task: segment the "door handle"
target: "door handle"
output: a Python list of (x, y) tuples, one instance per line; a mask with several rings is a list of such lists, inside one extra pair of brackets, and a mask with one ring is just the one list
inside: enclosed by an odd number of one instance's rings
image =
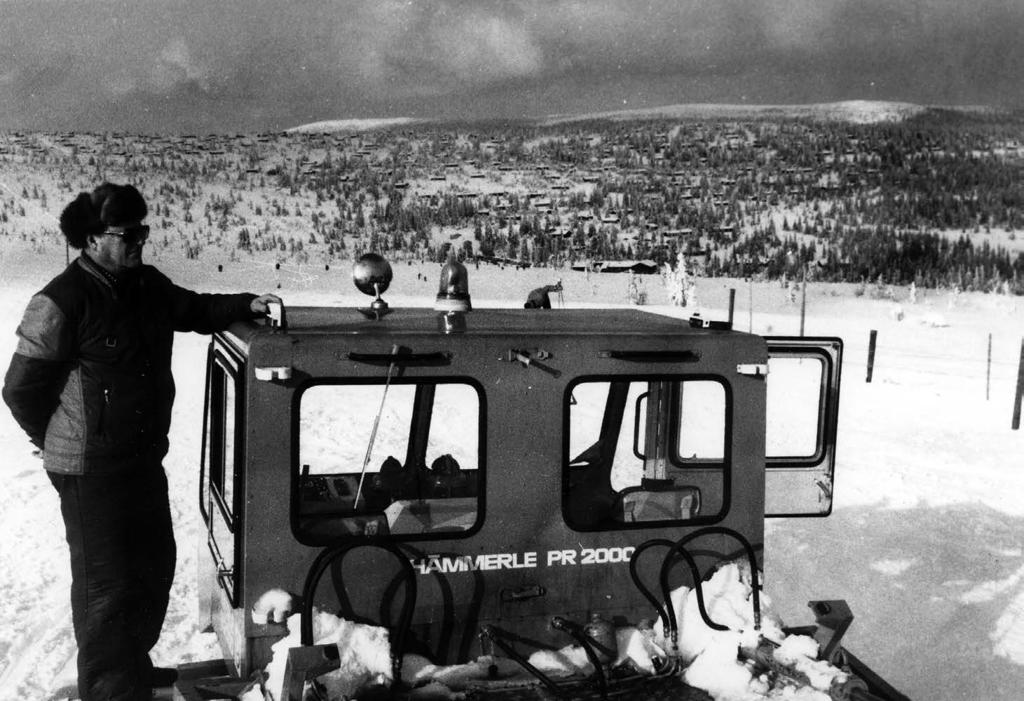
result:
[(543, 586), (535, 585), (529, 585), (511, 589), (502, 589), (500, 593), (501, 602), (506, 603), (528, 600), (546, 595), (546, 590)]

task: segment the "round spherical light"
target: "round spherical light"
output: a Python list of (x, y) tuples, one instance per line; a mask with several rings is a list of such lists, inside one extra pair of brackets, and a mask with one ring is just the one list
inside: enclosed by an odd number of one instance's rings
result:
[(353, 281), (357, 288), (366, 295), (376, 296), (388, 289), (393, 276), (392, 269), (388, 261), (380, 255), (375, 253), (366, 253), (356, 261), (353, 271)]

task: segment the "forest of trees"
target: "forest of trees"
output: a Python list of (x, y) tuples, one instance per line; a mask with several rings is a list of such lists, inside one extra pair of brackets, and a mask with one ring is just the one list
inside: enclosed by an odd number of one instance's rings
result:
[[(154, 210), (166, 230), (177, 231), (193, 254), (216, 241), (232, 241), (243, 252), (274, 250), (294, 257), (318, 250), (328, 257), (348, 257), (369, 249), (439, 259), (452, 252), (535, 265), (567, 265), (582, 259), (650, 259), (657, 263), (672, 262), (682, 250), (711, 275), (791, 276), (804, 270), (821, 280), (884, 282), (1024, 293), (1024, 254), (984, 240), (993, 231), (1012, 242), (1024, 227), (1024, 115), (930, 110), (904, 121), (860, 124), (794, 118), (593, 120), (541, 126), (527, 123), (432, 126), (357, 134), (284, 134), (157, 137), (110, 134), (0, 134), (0, 163), (38, 174), (50, 187), (25, 186), (19, 196), (0, 198), (0, 236), (14, 232), (30, 201), (43, 208), (74, 190), (70, 182), (109, 178), (150, 184), (158, 196)], [(511, 178), (516, 185), (496, 189), (493, 183)]]

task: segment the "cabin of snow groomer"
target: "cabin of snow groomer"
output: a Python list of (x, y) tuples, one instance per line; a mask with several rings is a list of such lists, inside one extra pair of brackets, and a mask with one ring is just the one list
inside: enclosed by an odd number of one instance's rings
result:
[[(842, 342), (834, 338), (767, 338), (735, 331), (728, 322), (673, 318), (635, 309), (472, 309), (467, 270), (454, 260), (443, 268), (435, 307), (393, 309), (380, 297), (391, 281), (391, 267), (372, 253), (355, 264), (356, 285), (376, 298), (365, 308), (278, 307), (267, 322), (242, 322), (213, 337), (208, 356), (200, 502), (207, 528), (200, 561), (202, 621), (216, 631), (231, 672), (243, 678), (271, 661), (271, 645), (287, 633), (284, 623), (256, 622), (250, 613), (259, 597), (272, 588), (303, 594), (306, 604), (391, 629), (392, 645), (447, 665), (477, 658), (488, 644), (513, 655), (572, 642), (552, 621), (631, 620), (656, 616), (645, 593), (658, 587), (665, 548), (630, 559), (645, 542), (674, 543), (690, 534), (699, 534), (692, 559), (702, 573), (722, 561), (750, 555), (762, 566), (765, 515), (828, 515), (831, 505)], [(683, 560), (665, 574), (668, 586), (693, 582)]]

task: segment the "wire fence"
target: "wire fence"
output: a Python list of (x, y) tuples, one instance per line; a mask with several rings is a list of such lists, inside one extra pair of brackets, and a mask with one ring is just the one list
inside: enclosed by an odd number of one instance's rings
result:
[(977, 353), (964, 352), (965, 339), (954, 349), (945, 351), (941, 348), (921, 349), (922, 339), (906, 333), (882, 333), (872, 330), (862, 338), (844, 339), (844, 384), (854, 381), (870, 382), (911, 382), (969, 391), (970, 396), (982, 398), (987, 402), (1004, 402), (1012, 390), (1011, 429), (1018, 430), (1020, 426), (1022, 398), (1024, 394), (1024, 338), (990, 333), (977, 346)]

